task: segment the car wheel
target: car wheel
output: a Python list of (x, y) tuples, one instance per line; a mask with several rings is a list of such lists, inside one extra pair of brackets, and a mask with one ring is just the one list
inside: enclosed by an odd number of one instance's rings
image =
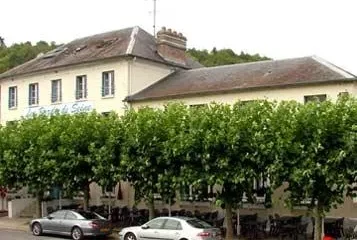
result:
[(32, 227), (32, 231), (33, 235), (38, 236), (40, 236), (42, 233), (42, 228), (40, 224), (41, 223), (37, 223), (37, 222), (33, 224)]
[(83, 237), (83, 233), (82, 230), (78, 227), (74, 227), (72, 230), (71, 235), (72, 239), (75, 240), (82, 240), (84, 236)]
[(124, 240), (136, 240), (136, 236), (132, 233), (127, 233), (124, 238)]

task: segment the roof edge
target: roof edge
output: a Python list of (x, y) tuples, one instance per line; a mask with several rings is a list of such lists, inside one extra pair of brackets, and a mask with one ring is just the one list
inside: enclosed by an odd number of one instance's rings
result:
[(332, 63), (318, 56), (314, 55), (310, 57), (311, 58), (321, 64), (327, 67), (331, 70), (341, 75), (346, 78), (357, 78), (357, 76), (345, 70), (340, 67), (339, 67)]
[(136, 27), (133, 27), (132, 32), (131, 34), (129, 43), (127, 47), (126, 53), (127, 55), (132, 54), (134, 46), (135, 46), (136, 42), (136, 38), (139, 31), (139, 27), (138, 26), (134, 26)]
[(123, 101), (125, 102), (129, 102), (133, 100), (132, 98), (136, 95), (142, 93), (142, 92), (155, 87), (158, 84), (177, 73), (179, 71), (174, 71), (172, 72), (155, 82), (143, 89), (133, 94), (126, 97), (125, 98)]
[[(274, 85), (259, 86), (255, 87), (242, 88), (224, 89), (216, 91), (207, 91), (193, 92), (180, 94), (176, 94), (163, 96), (153, 97), (134, 99), (132, 98), (135, 94), (131, 96), (127, 96), (123, 101), (131, 103), (132, 102), (139, 102), (157, 100), (173, 99), (177, 99), (183, 97), (187, 97), (201, 95), (209, 95), (223, 93), (227, 93), (242, 92), (251, 90), (270, 89), (275, 89), (291, 87), (298, 86), (315, 85), (323, 83), (324, 84), (331, 83), (352, 82), (357, 81), (357, 77), (353, 78), (347, 78), (331, 80), (317, 81), (309, 82), (284, 84)], [(152, 87), (152, 85), (149, 86), (149, 87), (142, 90), (140, 92), (146, 90), (150, 87)], [(163, 78), (159, 81), (164, 80)], [(153, 85), (157, 83), (157, 82), (153, 84)]]

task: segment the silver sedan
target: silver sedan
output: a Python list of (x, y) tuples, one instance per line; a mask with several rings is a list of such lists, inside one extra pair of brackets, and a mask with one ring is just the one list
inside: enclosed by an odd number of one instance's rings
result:
[(45, 233), (62, 235), (65, 236), (71, 236), (75, 240), (80, 240), (87, 236), (105, 236), (111, 234), (112, 230), (110, 222), (96, 213), (87, 211), (61, 210), (54, 212), (46, 217), (35, 219), (30, 222), (30, 230), (32, 231), (33, 235), (38, 236)]
[(144, 240), (151, 239), (149, 240), (162, 239), (179, 240), (183, 239), (190, 240), (221, 240), (221, 233), (219, 229), (213, 227), (207, 223), (203, 221), (194, 218), (182, 217), (160, 217), (152, 220), (141, 226), (124, 228), (119, 233), (120, 240)]

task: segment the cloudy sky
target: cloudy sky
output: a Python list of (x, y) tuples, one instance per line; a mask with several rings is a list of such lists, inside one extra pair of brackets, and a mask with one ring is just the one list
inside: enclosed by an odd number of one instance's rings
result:
[[(237, 52), (244, 51), (252, 54), (257, 53), (276, 59), (300, 57), (304, 56), (317, 55), (357, 75), (357, 12), (357, 0), (351, 0), (181, 0), (157, 0), (157, 27), (166, 26), (183, 33), (188, 39), (188, 45), (199, 49), (230, 48)], [(153, 17), (153, 0), (5, 0), (1, 0), (0, 7), (0, 36), (4, 37), (7, 45), (17, 42), (30, 41), (35, 42), (40, 40), (53, 41), (60, 43), (65, 43), (76, 38), (137, 25), (152, 33)]]

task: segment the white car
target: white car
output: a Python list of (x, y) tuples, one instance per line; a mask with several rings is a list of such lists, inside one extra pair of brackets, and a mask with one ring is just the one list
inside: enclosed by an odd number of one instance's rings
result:
[(201, 220), (195, 218), (183, 217), (159, 217), (152, 220), (141, 226), (123, 228), (119, 233), (120, 240), (153, 240), (157, 239), (184, 240), (221, 240), (222, 238), (220, 230)]

